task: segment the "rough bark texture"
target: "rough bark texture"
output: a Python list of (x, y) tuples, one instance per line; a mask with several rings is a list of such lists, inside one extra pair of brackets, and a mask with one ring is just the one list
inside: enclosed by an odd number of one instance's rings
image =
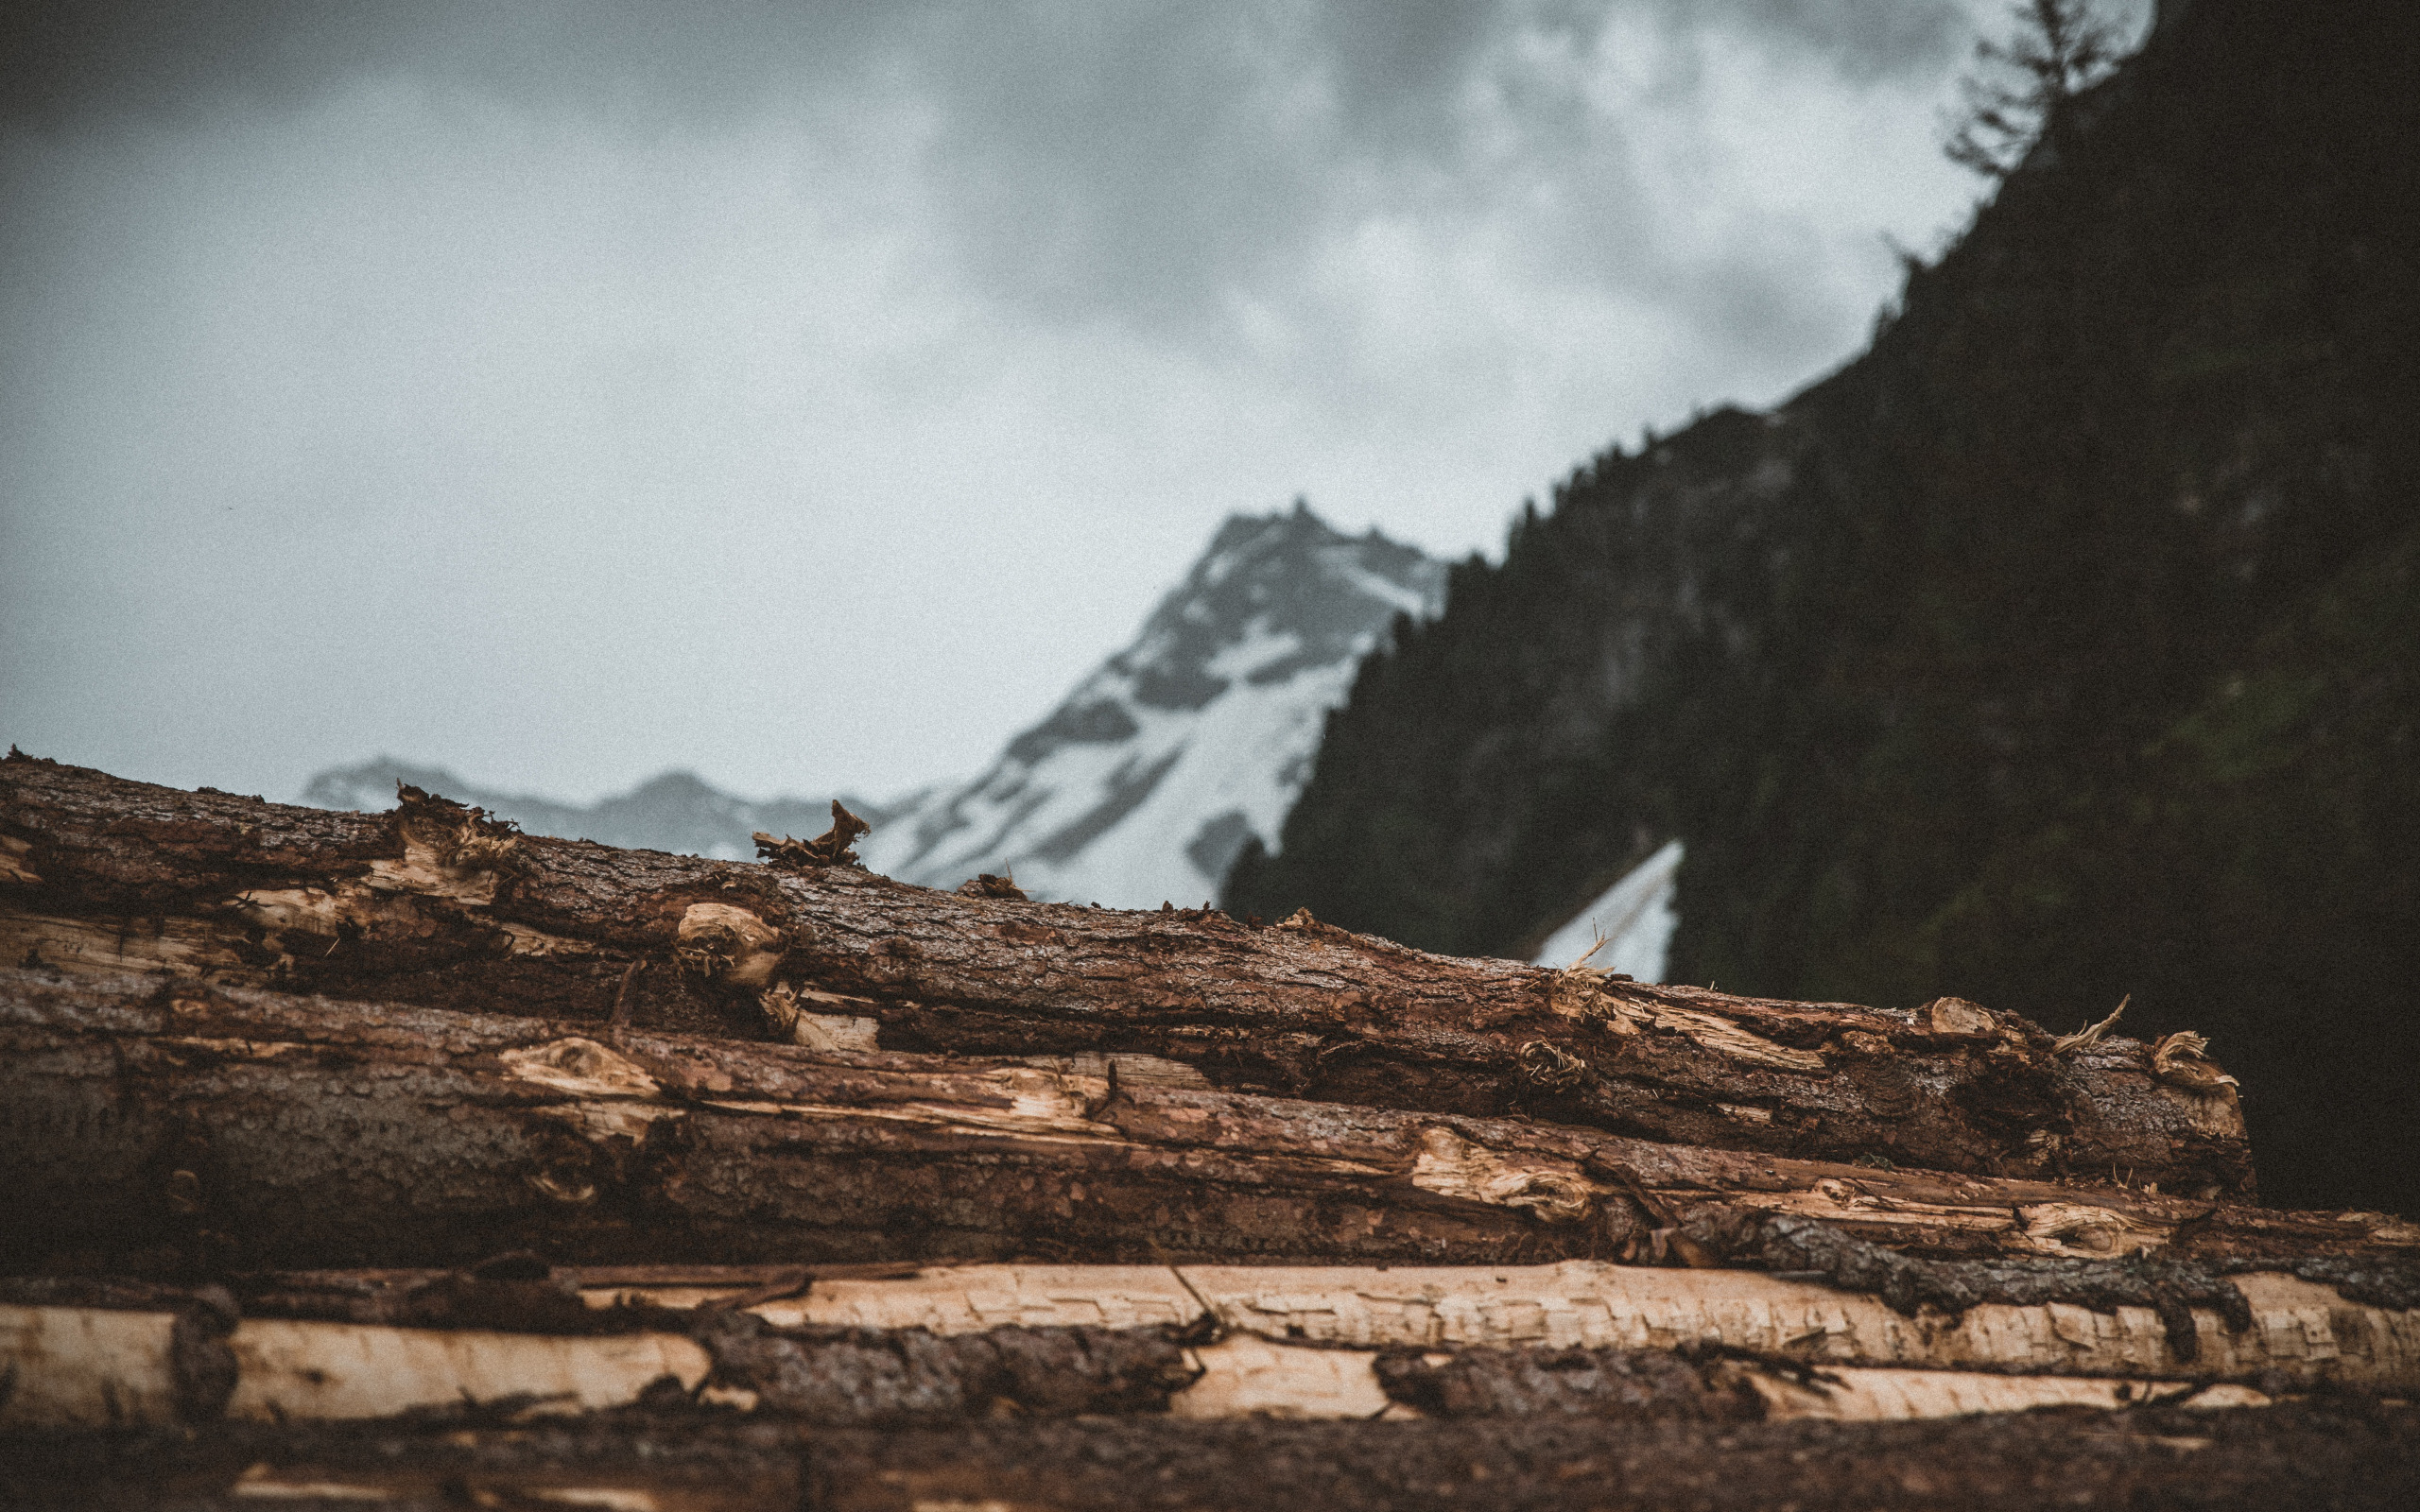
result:
[[(199, 1286), (135, 1278), (75, 1275), (0, 1275), (0, 1305), (70, 1307), (177, 1313), (199, 1303), (237, 1316), (433, 1329), (492, 1329), (546, 1334), (579, 1335), (628, 1332), (665, 1327), (685, 1330), (695, 1305), (740, 1308), (804, 1295), (818, 1280), (911, 1279), (926, 1268), (915, 1263), (784, 1266), (551, 1266), (527, 1250), (458, 1269), (396, 1268), (237, 1272)], [(648, 1290), (661, 1286), (685, 1294), (678, 1304), (657, 1302)]]
[(2112, 1176), (2190, 1195), (2249, 1194), (2253, 1173), (2235, 1092), (2205, 1062), (2155, 1064), (2150, 1046), (2115, 1039), (2065, 1056), (2031, 1022), (1947, 1000), (1912, 1012), (1759, 1000), (1420, 953), (1303, 919), (1257, 929), (1211, 912), (1138, 913), (933, 893), (852, 868), (738, 865), (518, 835), (457, 806), (423, 798), (383, 816), (308, 810), (213, 792), (184, 793), (15, 756), (0, 767), (0, 946), (9, 959), (81, 971), (155, 971), (462, 1009), (639, 1023), (650, 1028), (871, 1048), (1036, 1057), (1150, 1056), (1226, 1090), (1483, 1117), (1518, 1113), (1675, 1143), (1817, 1158), (1878, 1158), (1940, 1170), (2014, 1177)]
[(896, 1426), (1000, 1415), (1049, 1418), (1106, 1414), (1166, 1413), (1171, 1397), (1200, 1377), (1172, 1331), (1011, 1327), (960, 1335), (938, 1335), (925, 1330), (775, 1329), (745, 1312), (721, 1312), (700, 1318), (694, 1332), (713, 1359), (715, 1383), (753, 1392), (762, 1410), (840, 1426)]
[(518, 1403), (547, 1417), (699, 1400), (831, 1426), (900, 1426), (989, 1417), (1166, 1413), (1190, 1421), (1250, 1417), (1352, 1419), (1564, 1412), (1586, 1416), (1770, 1418), (1882, 1421), (2061, 1406), (2106, 1409), (2188, 1398), (2204, 1407), (2262, 1405), (2283, 1391), (2359, 1389), (2400, 1394), (2420, 1384), (2408, 1352), (2403, 1367), (2327, 1369), (2288, 1351), (2258, 1372), (2162, 1372), (2134, 1376), (1835, 1366), (1696, 1338), (1674, 1349), (1483, 1346), (1461, 1352), (1430, 1345), (1385, 1351), (1327, 1348), (1241, 1334), (1201, 1344), (1197, 1328), (1002, 1325), (965, 1332), (768, 1324), (755, 1314), (711, 1312), (672, 1322), (684, 1332), (579, 1336), (249, 1319), (209, 1348), (215, 1393), (197, 1389), (185, 1314), (0, 1305), (0, 1346), (17, 1387), (0, 1405), (0, 1435), (47, 1430), (212, 1423), (373, 1420), (475, 1401)]
[(1386, 1350), (1374, 1362), (1377, 1378), (1390, 1400), (1439, 1418), (1523, 1417), (1541, 1414), (1596, 1418), (1728, 1421), (1759, 1421), (1765, 1415), (1762, 1400), (1714, 1360), (1692, 1360), (1668, 1350), (1496, 1349), (1479, 1348), (1443, 1354), (1409, 1349)]
[(1100, 1261), (1332, 1260), (1483, 1263), (1588, 1258), (1706, 1262), (1689, 1225), (1791, 1212), (1923, 1255), (2116, 1256), (2150, 1246), (2177, 1258), (2404, 1251), (2420, 1232), (2377, 1214), (2290, 1214), (2137, 1192), (1854, 1167), (1651, 1143), (1590, 1130), (1157, 1087), (1038, 1069), (631, 1033), (617, 1049), (529, 1019), (331, 1003), (179, 980), (82, 979), (0, 972), (0, 1177), (33, 1221), (0, 1231), (0, 1270), (155, 1275), (278, 1267), (460, 1264), (524, 1247), (562, 1263), (850, 1262), (1014, 1257)]
[(2250, 1327), (2250, 1304), (2228, 1277), (2251, 1268), (2276, 1269), (2330, 1284), (2347, 1299), (2402, 1311), (2420, 1304), (2420, 1267), (2408, 1258), (2359, 1265), (2343, 1256), (2306, 1256), (2288, 1261), (2139, 1255), (2114, 1261), (2078, 1261), (2013, 1256), (1991, 1260), (1938, 1261), (1908, 1256), (1798, 1216), (1709, 1211), (1693, 1219), (1685, 1231), (1725, 1261), (1821, 1277), (1835, 1286), (1870, 1293), (1907, 1315), (1929, 1308), (1956, 1314), (1988, 1302), (2020, 1306), (2059, 1302), (2110, 1311), (2128, 1306), (2149, 1308), (2160, 1317), (2177, 1359), (2188, 1363), (2196, 1359), (2195, 1306), (2217, 1310), (2232, 1332)]
[(1399, 1423), (1187, 1422), (1104, 1418), (903, 1431), (810, 1429), (718, 1414), (636, 1411), (502, 1427), (473, 1408), (405, 1421), (337, 1426), (229, 1425), (197, 1434), (78, 1433), (11, 1441), (14, 1504), (59, 1509), (363, 1504), (412, 1510), (480, 1505), (641, 1504), (690, 1512), (799, 1506), (851, 1512), (970, 1507), (1080, 1512), (1162, 1508), (1342, 1512), (1369, 1509), (1690, 1508), (1747, 1512), (1779, 1506), (1992, 1512), (2046, 1506), (2403, 1509), (2420, 1493), (2420, 1413), (2355, 1400), (2208, 1412), (2177, 1407), (2001, 1415), (1907, 1423), (1616, 1421), (1571, 1417)]
[[(2171, 1337), (2152, 1307), (2115, 1299), (2101, 1262), (2060, 1262), (2068, 1282), (2058, 1300), (1986, 1301), (1972, 1292), (1953, 1309), (1901, 1299), (1900, 1309), (1827, 1273), (1658, 1267), (1574, 1261), (1536, 1266), (1405, 1267), (1188, 1265), (1184, 1267), (1003, 1265), (938, 1268), (908, 1279), (821, 1280), (798, 1301), (764, 1305), (769, 1315), (855, 1326), (973, 1331), (1009, 1319), (1032, 1324), (1182, 1325), (1205, 1310), (1233, 1333), (1357, 1349), (1493, 1347), (1681, 1348), (1701, 1344), (1821, 1364), (2149, 1377), (2177, 1369)], [(2231, 1270), (2227, 1279), (2251, 1309), (2251, 1329), (2233, 1332), (2215, 1307), (2198, 1310), (2194, 1371), (2243, 1382), (2280, 1368), (2293, 1381), (2365, 1383), (2382, 1389), (2420, 1389), (2420, 1311), (2357, 1298), (2292, 1273), (2302, 1263), (2279, 1262), (2281, 1271)], [(2006, 1261), (1940, 1270), (1939, 1283), (1991, 1286)], [(2099, 1294), (2100, 1310), (2074, 1299)], [(1837, 1249), (1857, 1247), (1833, 1232)]]
[[(0, 1376), (0, 1424), (180, 1424), (180, 1433), (0, 1431), (15, 1502), (65, 1506), (333, 1504), (902, 1507), (1664, 1506), (2404, 1505), (2420, 1486), (2420, 1420), (2355, 1394), (2420, 1380), (2420, 1228), (2376, 1213), (2276, 1213), (2238, 1204), (2252, 1177), (2232, 1083), (2184, 1041), (2056, 1046), (2033, 1025), (1949, 999), (1909, 1012), (1755, 1000), (1408, 951), (1300, 918), (1264, 929), (1208, 912), (1125, 913), (908, 888), (845, 865), (846, 834), (749, 867), (527, 837), (424, 794), (388, 816), (342, 815), (149, 787), (12, 755), (1, 772), (0, 1183), (27, 1220), (0, 1228), (0, 1332), (35, 1374)], [(1132, 1268), (917, 1263), (1082, 1259)]]
[[(1383, 1350), (1685, 1350), (1849, 1372), (1890, 1390), (1790, 1403), (1792, 1411), (1928, 1415), (1921, 1400), (1951, 1393), (1942, 1411), (1997, 1410), (1995, 1381), (2101, 1381), (2106, 1406), (2122, 1382), (2229, 1382), (2272, 1392), (2350, 1385), (2399, 1395), (2420, 1390), (2420, 1309), (2385, 1306), (2273, 1269), (2216, 1277), (2189, 1263), (2111, 1267), (2096, 1263), (1927, 1266), (1926, 1287), (1942, 1301), (1891, 1303), (1829, 1279), (1572, 1262), (1535, 1267), (953, 1265), (876, 1279), (686, 1267), (681, 1285), (598, 1283), (630, 1268), (559, 1270), (548, 1282), (428, 1270), (240, 1274), (199, 1287), (94, 1278), (0, 1278), (0, 1356), (18, 1364), (23, 1390), (0, 1406), (0, 1424), (110, 1423), (113, 1399), (131, 1414), (191, 1419), (212, 1397), (192, 1393), (182, 1360), (233, 1356), (243, 1378), (228, 1410), (239, 1415), (380, 1417), (418, 1404), (577, 1385), (579, 1401), (594, 1407), (625, 1404), (667, 1368), (694, 1386), (708, 1366), (704, 1351), (629, 1343), (728, 1339), (741, 1315), (806, 1338), (947, 1337), (1017, 1329), (1094, 1331), (1194, 1342), (1210, 1377), (1184, 1391), (1180, 1405), (1200, 1415), (1331, 1402), (1339, 1416), (1366, 1416), (1381, 1405), (1368, 1364)], [(2005, 1301), (2015, 1282), (2035, 1299)]]

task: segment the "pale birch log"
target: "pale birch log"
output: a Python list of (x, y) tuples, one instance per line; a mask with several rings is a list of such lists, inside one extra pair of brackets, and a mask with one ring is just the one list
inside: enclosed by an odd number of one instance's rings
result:
[[(525, 1402), (530, 1416), (563, 1417), (636, 1404), (649, 1386), (670, 1377), (685, 1391), (699, 1387), (712, 1366), (708, 1351), (687, 1336), (672, 1333), (561, 1336), (262, 1319), (240, 1323), (227, 1342), (238, 1367), (225, 1419), (261, 1422), (378, 1418), (473, 1402)], [(0, 1370), (12, 1371), (16, 1388), (0, 1406), (0, 1434), (45, 1429), (167, 1426), (183, 1420), (170, 1362), (173, 1314), (72, 1308), (0, 1306)], [(2066, 1406), (2117, 1407), (2190, 1385), (2180, 1378), (2139, 1380), (1846, 1366), (1828, 1368), (1811, 1384), (1743, 1364), (1729, 1372), (1757, 1395), (1765, 1417), (1880, 1420)], [(1229, 1418), (1356, 1418), (1423, 1416), (1417, 1409), (1391, 1400), (1374, 1368), (1374, 1350), (1325, 1349), (1241, 1335), (1184, 1351), (1199, 1378), (1167, 1399), (1169, 1416), (1195, 1420)], [(2266, 1403), (2268, 1398), (2249, 1388), (2221, 1385), (2190, 1399), (2210, 1408)], [(705, 1400), (754, 1409), (758, 1391), (709, 1387)]]
[[(649, 1383), (668, 1373), (694, 1388), (710, 1367), (705, 1349), (685, 1336), (669, 1332), (572, 1337), (253, 1319), (242, 1322), (226, 1341), (237, 1363), (236, 1387), (223, 1409), (227, 1418), (258, 1421), (382, 1418), (418, 1409), (530, 1395), (541, 1413), (559, 1416), (630, 1404)], [(0, 1356), (15, 1373), (16, 1389), (0, 1407), (0, 1430), (173, 1424), (182, 1419), (168, 1357), (175, 1314), (80, 1308), (0, 1306)]]
[[(2177, 1371), (2162, 1324), (2149, 1308), (1983, 1304), (1954, 1317), (1927, 1310), (1909, 1318), (1867, 1296), (1751, 1271), (1656, 1268), (1572, 1262), (1536, 1267), (1190, 1266), (1170, 1267), (974, 1266), (929, 1270), (910, 1280), (818, 1281), (804, 1298), (763, 1305), (769, 1320), (958, 1332), (1009, 1325), (1127, 1327), (1184, 1323), (1206, 1308), (1224, 1328), (1273, 1339), (1362, 1348), (1508, 1346), (1667, 1349), (1703, 1343), (1833, 1366), (1904, 1366), (2149, 1378)], [(2349, 1303), (2332, 1288), (2273, 1273), (2234, 1278), (2251, 1306), (2252, 1328), (2231, 1334), (2214, 1311), (2194, 1311), (2201, 1349), (2193, 1372), (2214, 1379), (2250, 1381), (2273, 1370), (2299, 1385), (2332, 1382), (2420, 1392), (2420, 1313)]]
[[(1718, 1349), (1799, 1362), (1842, 1375), (1839, 1390), (1811, 1391), (1770, 1371), (1751, 1380), (1774, 1414), (1934, 1416), (2055, 1403), (2122, 1404), (2183, 1383), (2150, 1310), (1982, 1305), (1958, 1317), (1898, 1314), (1867, 1297), (1751, 1272), (1665, 1270), (1570, 1263), (1538, 1267), (976, 1266), (938, 1268), (897, 1280), (817, 1280), (804, 1296), (749, 1307), (769, 1324), (971, 1335), (999, 1329), (1182, 1330), (1208, 1312), (1229, 1336), (1195, 1353), (1204, 1377), (1169, 1403), (1178, 1416), (1368, 1416), (1390, 1406), (1369, 1366), (1381, 1349)], [(237, 1373), (224, 1410), (236, 1418), (378, 1418), (419, 1406), (526, 1394), (551, 1399), (548, 1411), (584, 1411), (626, 1402), (665, 1373), (696, 1387), (709, 1366), (706, 1352), (683, 1334), (665, 1332), (581, 1336), (245, 1318), (228, 1340)], [(173, 1421), (182, 1411), (169, 1313), (54, 1306), (0, 1306), (0, 1368), (15, 1382), (0, 1427)], [(2420, 1314), (2364, 1307), (2291, 1277), (2252, 1273), (2237, 1280), (2252, 1305), (2252, 1328), (2231, 1334), (2209, 1311), (2195, 1314), (2203, 1348), (2190, 1379), (2304, 1389), (2351, 1387), (2392, 1394), (2420, 1393)], [(597, 1309), (641, 1300), (666, 1307), (737, 1299), (740, 1289), (694, 1283), (588, 1288)], [(2211, 1405), (2249, 1400), (2220, 1392)]]

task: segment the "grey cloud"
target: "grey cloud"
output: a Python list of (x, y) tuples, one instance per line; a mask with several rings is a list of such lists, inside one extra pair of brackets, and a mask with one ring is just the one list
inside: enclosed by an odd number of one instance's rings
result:
[(1671, 302), (1689, 311), (1693, 327), (1708, 340), (1726, 345), (1735, 363), (1803, 374), (1840, 357), (1830, 306), (1810, 300), (1792, 274), (1816, 251), (1781, 228), (1757, 244), (1737, 249), (1675, 281)]
[(1771, 47), (1807, 51), (1858, 82), (1943, 65), (1962, 54), (1972, 32), (1960, 7), (1945, 0), (1241, 0), (1153, 7), (960, 0), (663, 5), (645, 0), (415, 0), (409, 4), (335, 4), (317, 0), (31, 0), (0, 17), (0, 121), (50, 128), (96, 114), (168, 112), (216, 101), (289, 107), (354, 77), (407, 72), (527, 102), (579, 97), (614, 109), (712, 115), (868, 61), (896, 41), (1018, 75), (1018, 54), (1047, 46), (1059, 64), (1127, 69), (1106, 91), (1154, 98), (1132, 85), (1169, 81), (1194, 60), (1219, 61), (1221, 34), (1290, 40), (1330, 62), (1348, 129), (1439, 145), (1436, 103), (1451, 99), (1491, 41), (1513, 26), (1587, 36), (1615, 9), (1651, 9), (1671, 28), (1733, 30)]
[(1665, 0), (1666, 11), (1678, 17), (1696, 15), (1699, 24), (1736, 26), (1776, 47), (1805, 50), (1820, 58), (1848, 82), (1866, 85), (1900, 76), (1934, 74), (1963, 60), (1975, 32), (1962, 8), (1944, 0)]
[[(1622, 124), (1591, 111), (1568, 81), (1528, 67), (1517, 43), (1579, 60), (1594, 51), (1613, 19), (1643, 15), (1675, 43), (1717, 33), (1856, 88), (1946, 72), (1974, 36), (1963, 10), (1946, 1), (1881, 5), (1866, 0), (1548, 0), (1487, 4), (1437, 0), (1330, 0), (1311, 7), (1245, 3), (1157, 9), (1062, 5), (930, 12), (912, 61), (942, 111), (936, 163), (953, 185), (943, 214), (969, 267), (994, 296), (1061, 318), (1109, 317), (1162, 329), (1217, 322), (1228, 295), (1282, 282), (1323, 240), (1372, 215), (1448, 212), (1478, 222), (1539, 191), (1569, 209), (1566, 226), (1536, 229), (1540, 272), (1642, 291), (1667, 273), (1636, 180)], [(1657, 84), (1666, 107), (1686, 111), (1700, 87), (1691, 48), (1681, 44)]]
[[(291, 109), (365, 79), (406, 77), (538, 109), (575, 110), (631, 130), (755, 116), (903, 105), (930, 130), (915, 166), (939, 240), (962, 276), (991, 300), (1063, 325), (1103, 320), (1180, 343), (1230, 340), (1231, 296), (1281, 301), (1318, 252), (1373, 216), (1416, 217), (1426, 228), (1508, 224), (1528, 277), (1660, 302), (1742, 344), (1806, 350), (1838, 320), (1819, 282), (1794, 279), (1788, 227), (1751, 229), (1719, 250), (1678, 245), (1647, 203), (1628, 122), (1589, 106), (1564, 73), (1530, 66), (1532, 54), (1585, 60), (1616, 21), (1646, 22), (1669, 41), (1721, 35), (1857, 89), (1953, 69), (1974, 36), (1964, 9), (1944, 0), (1225, 0), (1150, 7), (1067, 0), (664, 6), (634, 0), (420, 0), (410, 5), (330, 5), (321, 0), (95, 0), (0, 21), (11, 69), (0, 123), (55, 131), (103, 119), (172, 119), (177, 112)], [(1701, 87), (1696, 48), (1673, 46), (1655, 83), (1659, 108), (1685, 112)], [(1295, 300), (1286, 317), (1305, 329), (1322, 316)]]
[[(1939, 5), (1701, 0), (1201, 0), (1198, 3), (645, 4), (632, 0), (74, 0), (43, 12), (0, 9), (0, 738), (177, 781), (259, 785), (283, 762), (322, 765), (428, 732), (424, 755), (527, 783), (601, 790), (674, 761), (752, 786), (935, 777), (1015, 723), (1129, 626), (1150, 574), (1191, 548), (1195, 525), (1296, 492), (1454, 551), (1494, 537), (1497, 507), (1639, 420), (1669, 421), (1693, 402), (1773, 397), (1853, 342), (1888, 277), (1840, 249), (1864, 214), (1930, 216), (1945, 200), (1918, 177), (1807, 205), (1803, 178), (1848, 156), (1843, 98), (1907, 79), (1883, 119), (1957, 65), (1965, 36)], [(1812, 113), (1781, 169), (1707, 146), (1716, 110), (1734, 141), (1759, 131), (1715, 67), (1746, 48)], [(1657, 74), (1599, 98), (1582, 81), (1611, 37), (1640, 41)], [(771, 648), (746, 678), (698, 678), (696, 644)], [(614, 608), (643, 587), (649, 616)]]
[(927, 12), (909, 65), (942, 112), (936, 164), (951, 185), (946, 212), (975, 270), (996, 295), (1063, 317), (1101, 314), (1165, 327), (1218, 316), (1223, 297), (1298, 263), (1309, 245), (1406, 190), (1387, 178), (1397, 167), (1457, 166), (1463, 146), (1456, 101), (1486, 51), (1513, 20), (1512, 8), (1444, 0), (1335, 0), (1317, 6), (1255, 3), (1135, 8), (1064, 4)]
[(1151, 324), (1201, 312), (1228, 284), (1289, 250), (1321, 218), (1329, 144), (1326, 121), (1295, 101), (1297, 39), (1266, 9), (1203, 6), (1153, 14), (1118, 7), (1005, 9), (930, 16), (926, 27), (950, 33), (914, 49), (915, 68), (942, 112), (933, 163), (948, 186), (944, 209), (977, 272), (995, 292), (1065, 317), (1109, 307)]
[(1315, 31), (1321, 50), (1329, 61), (1343, 129), (1358, 141), (1427, 155), (1444, 155), (1454, 146), (1451, 102), (1490, 43), (1518, 18), (1513, 7), (1454, 0), (1336, 0), (1319, 9)]
[[(1580, 207), (1566, 276), (1637, 284), (1654, 254), (1633, 204), (1625, 145), (1564, 89), (1506, 63), (1505, 43), (1524, 36), (1584, 54), (1615, 15), (1648, 13), (1668, 35), (1722, 32), (1858, 84), (1950, 66), (1972, 34), (1957, 5), (1842, 0), (1245, 0), (1147, 7), (1066, 0), (666, 6), (633, 0), (419, 0), (409, 5), (331, 5), (322, 0), (94, 0), (12, 11), (0, 43), (10, 63), (0, 121), (39, 129), (206, 109), (288, 109), (363, 78), (405, 77), (536, 107), (576, 108), (641, 129), (900, 90), (920, 97), (937, 129), (929, 159), (943, 231), (978, 284), (994, 297), (1058, 319), (1109, 318), (1164, 331), (1215, 326), (1228, 295), (1283, 278), (1320, 240), (1362, 216), (1443, 195), (1466, 216), (1541, 183)], [(1465, 107), (1475, 90), (1495, 106), (1478, 141)], [(1664, 87), (1694, 91), (1685, 68)]]
[(58, 129), (98, 119), (164, 118), (206, 109), (293, 109), (360, 78), (403, 76), (533, 105), (572, 103), (649, 123), (752, 109), (785, 89), (858, 65), (896, 23), (925, 6), (882, 8), (845, 4), (665, 5), (634, 0), (411, 0), (408, 4), (331, 3), (327, 0), (37, 0), (0, 16), (0, 122), (21, 129)]

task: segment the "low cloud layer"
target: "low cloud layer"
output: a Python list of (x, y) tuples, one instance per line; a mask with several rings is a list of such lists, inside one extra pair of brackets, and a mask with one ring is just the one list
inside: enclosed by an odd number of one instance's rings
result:
[(0, 94), (0, 694), (1, 739), (142, 777), (289, 795), (314, 767), (387, 750), (579, 799), (677, 764), (745, 791), (893, 788), (970, 768), (1130, 629), (1222, 515), (1291, 499), (1450, 554), (1493, 546), (1506, 513), (1594, 450), (1720, 400), (1770, 403), (1851, 352), (1895, 277), (1884, 233), (1922, 246), (1962, 217), (1973, 184), (1938, 157), (1934, 122), (1976, 34), (1960, 6), (1823, 1), (652, 7), (648, 5), (80, 5), (0, 39), (15, 71)]

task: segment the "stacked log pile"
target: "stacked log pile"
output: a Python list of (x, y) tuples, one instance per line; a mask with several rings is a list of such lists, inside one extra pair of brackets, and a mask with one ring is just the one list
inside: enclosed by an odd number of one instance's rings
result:
[(2234, 1085), (2193, 1037), (2065, 1036), (1950, 998), (1910, 1011), (1778, 1002), (1415, 952), (1316, 922), (1033, 903), (995, 878), (949, 895), (890, 882), (853, 864), (849, 824), (741, 865), (524, 836), (476, 812), (410, 789), (390, 815), (338, 814), (134, 783), (13, 754), (0, 768), (0, 1446), (22, 1499), (59, 1505), (380, 1503), (699, 1507), (1639, 1505), (2409, 1504), (2420, 1463), (2420, 1226), (2390, 1215), (2261, 1208)]

